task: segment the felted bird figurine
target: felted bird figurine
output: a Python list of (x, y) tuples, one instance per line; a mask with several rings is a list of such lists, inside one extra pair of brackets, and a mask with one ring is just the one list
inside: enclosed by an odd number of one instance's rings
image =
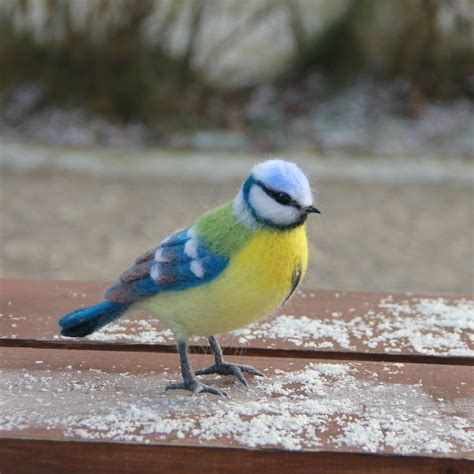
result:
[[(255, 165), (234, 200), (212, 210), (199, 217), (192, 225), (169, 236), (157, 246), (136, 259), (134, 263), (120, 275), (118, 281), (105, 291), (105, 300), (96, 305), (71, 312), (59, 320), (62, 335), (72, 337), (84, 337), (117, 319), (133, 308), (145, 308), (169, 327), (174, 334), (179, 352), (183, 382), (169, 384), (166, 389), (184, 389), (194, 393), (203, 392), (227, 396), (223, 390), (203, 384), (196, 375), (216, 373), (235, 376), (247, 387), (247, 382), (243, 374), (264, 375), (253, 367), (227, 363), (215, 335), (242, 327), (267, 315), (287, 302), (298, 286), (307, 268), (308, 252), (305, 221), (310, 213), (318, 213), (307, 178), (295, 163), (274, 159)], [(216, 362), (208, 368), (193, 371), (188, 356), (187, 339), (192, 336), (207, 336)]]

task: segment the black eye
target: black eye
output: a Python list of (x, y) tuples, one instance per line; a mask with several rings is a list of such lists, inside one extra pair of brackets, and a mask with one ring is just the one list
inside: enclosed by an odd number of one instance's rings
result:
[(279, 203), (283, 205), (289, 205), (291, 204), (297, 207), (290, 195), (284, 192), (276, 191), (268, 187), (263, 183), (259, 181), (254, 182), (269, 196), (275, 200)]
[(282, 192), (279, 192), (275, 193), (275, 200), (281, 204), (286, 205), (288, 205), (291, 201), (291, 197), (286, 193)]

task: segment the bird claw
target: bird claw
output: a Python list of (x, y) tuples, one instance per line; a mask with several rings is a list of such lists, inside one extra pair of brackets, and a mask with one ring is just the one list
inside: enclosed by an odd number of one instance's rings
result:
[(248, 388), (248, 383), (244, 377), (242, 372), (247, 373), (252, 375), (266, 377), (263, 373), (252, 367), (247, 365), (241, 365), (229, 363), (224, 363), (218, 364), (214, 364), (204, 369), (200, 369), (194, 372), (197, 375), (205, 375), (215, 373), (222, 375), (232, 375), (236, 376), (239, 381)]
[(193, 380), (189, 382), (173, 383), (166, 385), (166, 390), (186, 390), (191, 392), (195, 394), (200, 393), (208, 393), (224, 397), (228, 397), (228, 394), (224, 390), (204, 384), (197, 380)]

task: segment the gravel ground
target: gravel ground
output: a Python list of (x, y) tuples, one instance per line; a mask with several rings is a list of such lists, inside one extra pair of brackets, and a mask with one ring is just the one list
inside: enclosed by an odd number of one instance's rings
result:
[[(141, 252), (153, 246), (170, 232), (187, 224), (202, 212), (233, 196), (239, 185), (238, 179), (211, 183), (202, 179), (177, 179), (96, 177), (56, 170), (21, 172), (3, 170), (0, 194), (2, 208), (0, 257), (1, 273), (5, 277), (67, 279), (111, 280)], [(309, 227), (311, 244), (311, 263), (304, 287), (383, 290), (461, 292), (472, 293), (474, 277), (473, 191), (471, 186), (458, 182), (410, 184), (367, 183), (344, 180), (326, 180), (318, 185), (319, 205), (323, 214), (312, 219)]]

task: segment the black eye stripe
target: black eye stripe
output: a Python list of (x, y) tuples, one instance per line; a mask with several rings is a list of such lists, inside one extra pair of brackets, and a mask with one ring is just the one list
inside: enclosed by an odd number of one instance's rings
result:
[(284, 205), (287, 205), (291, 203), (291, 198), (287, 193), (281, 192), (279, 192), (275, 194), (275, 198), (277, 201), (278, 202)]
[(277, 191), (267, 187), (265, 184), (260, 181), (256, 180), (255, 183), (268, 195), (278, 202), (283, 205), (289, 205), (298, 209), (301, 209), (301, 206), (293, 199), (286, 193)]

